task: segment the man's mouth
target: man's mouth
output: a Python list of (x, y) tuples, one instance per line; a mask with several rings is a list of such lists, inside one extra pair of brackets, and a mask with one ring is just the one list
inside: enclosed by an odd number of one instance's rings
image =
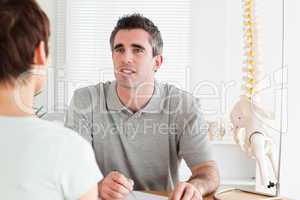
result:
[(121, 68), (119, 71), (119, 73), (129, 75), (135, 74), (137, 72), (133, 69), (125, 68)]

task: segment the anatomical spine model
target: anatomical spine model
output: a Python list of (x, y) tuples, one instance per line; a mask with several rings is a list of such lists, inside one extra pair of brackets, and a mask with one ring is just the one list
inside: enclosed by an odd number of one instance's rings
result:
[[(252, 158), (256, 159), (259, 169), (262, 185), (266, 186), (270, 188), (275, 186), (277, 182), (276, 174), (276, 168), (274, 159), (272, 138), (269, 136), (265, 127), (265, 120), (266, 120), (271, 118), (271, 114), (267, 113), (256, 100), (260, 92), (256, 91), (257, 84), (257, 80), (259, 72), (256, 64), (255, 45), (254, 32), (255, 30), (253, 18), (253, 0), (244, 0), (244, 25), (245, 47), (245, 66), (244, 70), (246, 75), (244, 78), (245, 82), (243, 86), (246, 92), (241, 96), (239, 101), (235, 104), (231, 113), (231, 121), (233, 125), (233, 131), (235, 142), (240, 145), (242, 149)], [(269, 170), (267, 162), (272, 166), (272, 170)], [(245, 137), (241, 137), (242, 134)]]

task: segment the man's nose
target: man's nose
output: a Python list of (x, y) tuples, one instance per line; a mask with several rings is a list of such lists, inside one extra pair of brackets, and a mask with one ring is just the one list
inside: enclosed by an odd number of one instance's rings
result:
[(125, 51), (123, 55), (122, 60), (124, 63), (131, 63), (133, 60), (133, 54), (129, 51)]

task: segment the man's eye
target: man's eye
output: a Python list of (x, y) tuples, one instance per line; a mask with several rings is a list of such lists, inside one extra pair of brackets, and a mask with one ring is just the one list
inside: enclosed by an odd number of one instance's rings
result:
[(139, 48), (137, 48), (132, 50), (134, 51), (132, 52), (136, 53), (140, 53), (144, 52), (144, 50)]
[(115, 52), (119, 53), (123, 53), (124, 51), (125, 50), (121, 48), (117, 48), (116, 50), (115, 48)]

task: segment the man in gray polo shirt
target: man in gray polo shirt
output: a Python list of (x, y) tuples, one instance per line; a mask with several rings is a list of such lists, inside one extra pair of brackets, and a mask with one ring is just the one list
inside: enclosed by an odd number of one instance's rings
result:
[[(212, 160), (210, 147), (206, 132), (206, 126), (197, 101), (192, 95), (179, 89), (174, 86), (157, 82), (154, 77), (155, 73), (160, 67), (163, 61), (162, 52), (163, 42), (158, 28), (148, 19), (138, 14), (134, 14), (120, 18), (111, 34), (110, 41), (112, 52), (112, 58), (114, 66), (115, 81), (102, 83), (92, 86), (76, 90), (67, 113), (65, 126), (76, 131), (92, 144), (99, 167), (105, 177), (99, 184), (99, 196), (105, 200), (118, 199), (124, 199), (133, 189), (140, 190), (171, 191), (170, 199), (199, 200), (203, 196), (216, 190), (219, 183), (219, 177), (216, 163)], [(191, 177), (187, 182), (178, 182), (178, 167), (183, 158), (193, 173)]]

